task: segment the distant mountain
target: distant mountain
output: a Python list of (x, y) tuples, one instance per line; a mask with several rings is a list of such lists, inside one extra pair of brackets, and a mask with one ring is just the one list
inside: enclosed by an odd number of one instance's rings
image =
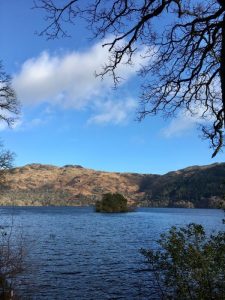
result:
[(225, 163), (218, 163), (205, 166), (194, 166), (168, 173), (164, 175), (152, 178), (147, 175), (144, 177), (140, 184), (140, 192), (145, 193), (146, 204), (150, 206), (154, 205), (165, 206), (180, 207), (184, 206), (189, 207), (197, 207), (201, 208), (206, 207), (217, 207), (224, 206), (225, 202), (224, 200), (225, 192)]
[(113, 193), (117, 192), (123, 194), (131, 204), (142, 206), (165, 207), (216, 207), (225, 206), (224, 196), (225, 194), (225, 163), (222, 163), (205, 166), (194, 166), (162, 175), (127, 173), (118, 173), (97, 171), (90, 169), (86, 169), (79, 165), (67, 165), (63, 167), (58, 167), (50, 165), (32, 164), (12, 169), (6, 172), (6, 179), (7, 185), (0, 185), (0, 205), (91, 205), (101, 198), (102, 194), (110, 192)]

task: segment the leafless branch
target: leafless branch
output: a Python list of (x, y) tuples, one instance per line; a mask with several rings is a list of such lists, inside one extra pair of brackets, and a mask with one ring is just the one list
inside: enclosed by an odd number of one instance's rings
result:
[[(54, 0), (37, 0), (35, 6), (45, 11), (48, 25), (40, 34), (46, 34), (48, 38), (54, 38), (66, 35), (63, 29), (63, 22), (73, 22), (78, 15), (85, 18), (95, 37), (103, 38), (109, 34), (113, 36), (112, 40), (102, 45), (108, 47), (111, 56), (99, 75), (103, 77), (107, 74), (111, 74), (116, 85), (120, 80), (117, 74), (117, 67), (122, 63), (132, 64), (136, 51), (144, 46), (147, 49), (143, 66), (139, 73), (143, 78), (141, 101), (141, 106), (139, 114), (139, 120), (148, 115), (154, 115), (160, 113), (167, 118), (182, 110), (192, 115), (197, 115), (206, 120), (209, 125), (203, 127), (203, 136), (209, 140), (214, 151), (213, 157), (221, 150), (224, 144), (225, 102), (225, 5), (223, 0), (198, 1), (190, 0), (115, 0), (111, 1), (101, 0), (91, 0), (83, 2), (79, 0), (67, 1), (59, 8)], [(163, 29), (159, 25), (161, 21), (166, 25)]]

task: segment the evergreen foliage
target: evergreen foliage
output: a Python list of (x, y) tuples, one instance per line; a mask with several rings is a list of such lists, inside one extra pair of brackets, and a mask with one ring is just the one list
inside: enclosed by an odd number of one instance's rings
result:
[(95, 209), (96, 207), (96, 212), (106, 212), (110, 213), (119, 212), (128, 212), (127, 199), (122, 195), (118, 193), (107, 193), (105, 194), (104, 194), (101, 201), (97, 201), (96, 204)]
[(144, 192), (146, 195), (146, 205), (151, 206), (157, 206), (157, 202), (161, 206), (177, 207), (179, 203), (184, 202), (184, 208), (186, 202), (192, 205), (189, 207), (204, 208), (218, 208), (225, 207), (225, 202), (222, 197), (225, 193), (225, 186), (224, 182), (225, 174), (225, 168), (224, 164), (215, 164), (208, 167), (192, 167), (181, 170), (177, 172), (171, 172), (161, 176), (157, 176), (153, 177), (148, 175), (144, 176), (140, 184), (140, 192)]

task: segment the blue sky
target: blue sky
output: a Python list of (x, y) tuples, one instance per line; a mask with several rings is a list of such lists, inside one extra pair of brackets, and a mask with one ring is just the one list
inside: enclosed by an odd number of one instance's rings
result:
[(36, 36), (34, 32), (44, 27), (43, 15), (38, 10), (32, 10), (32, 0), (1, 0), (0, 5), (0, 36), (1, 40), (0, 55), (6, 70), (13, 78), (13, 84), (22, 105), (21, 115), (13, 129), (8, 129), (0, 123), (0, 137), (4, 142), (5, 146), (16, 153), (15, 165), (19, 166), (30, 163), (42, 163), (58, 165), (77, 164), (98, 170), (125, 172), (154, 173), (160, 174), (192, 165), (201, 165), (224, 161), (224, 154), (220, 153), (215, 159), (211, 159), (212, 152), (207, 141), (200, 139), (200, 133), (197, 129), (198, 125), (194, 119), (180, 114), (176, 119), (165, 120), (159, 116), (153, 118), (148, 117), (142, 122), (135, 121), (140, 91), (139, 86), (140, 80), (136, 74), (141, 62), (141, 49), (136, 55), (134, 68), (122, 66), (118, 72), (123, 76), (124, 80), (117, 90), (112, 89), (112, 78), (106, 78), (102, 81), (94, 76), (95, 71), (99, 70), (108, 57), (107, 49), (101, 47), (101, 41), (89, 39), (90, 33), (85, 29), (85, 25), (80, 21), (74, 26), (68, 26), (71, 38), (47, 41), (42, 37)]

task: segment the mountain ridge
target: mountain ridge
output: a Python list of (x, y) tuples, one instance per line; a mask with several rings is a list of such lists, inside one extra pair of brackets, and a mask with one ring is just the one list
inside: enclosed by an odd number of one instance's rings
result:
[(47, 164), (32, 163), (21, 167), (16, 167), (9, 170), (5, 173), (6, 184), (0, 186), (0, 205), (93, 205), (97, 200), (101, 199), (102, 194), (109, 192), (113, 193), (118, 192), (124, 195), (132, 205), (158, 207), (216, 207), (225, 206), (223, 194), (225, 194), (225, 163), (218, 163), (202, 166), (192, 166), (188, 167), (161, 175), (157, 174), (146, 174), (127, 172), (117, 172), (97, 171), (93, 169), (84, 168), (80, 165), (66, 165), (61, 167)]

